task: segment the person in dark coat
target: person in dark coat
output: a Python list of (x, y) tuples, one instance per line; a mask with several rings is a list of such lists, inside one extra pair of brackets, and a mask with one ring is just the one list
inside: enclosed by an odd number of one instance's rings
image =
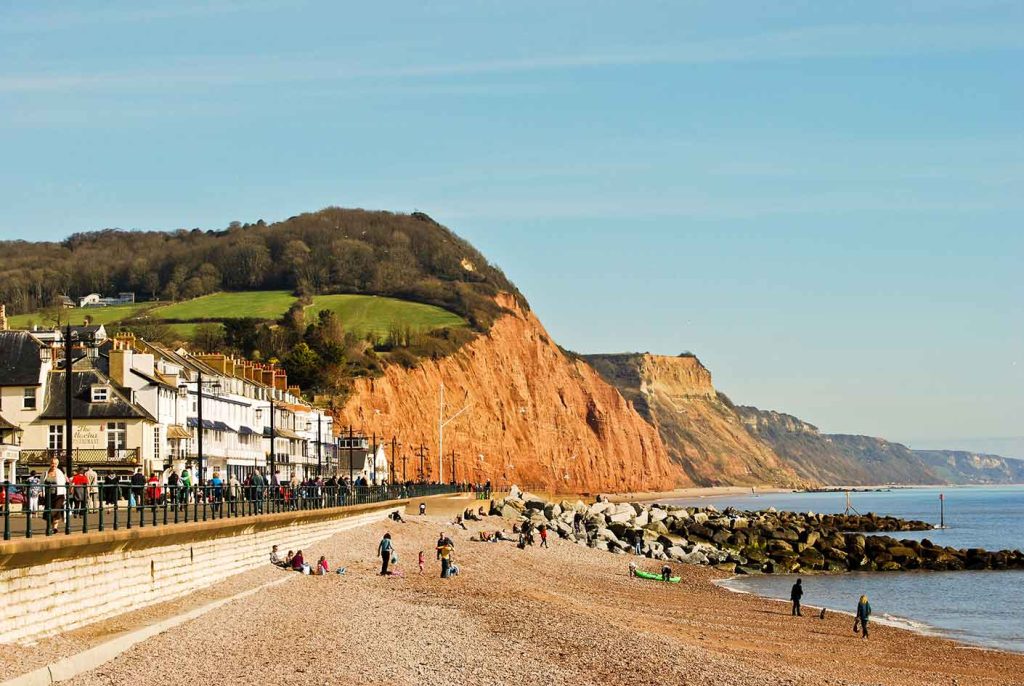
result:
[(104, 477), (103, 486), (103, 500), (105, 504), (113, 506), (117, 505), (119, 497), (119, 479), (112, 470)]
[(801, 600), (803, 593), (802, 584), (802, 580), (798, 578), (793, 586), (791, 590), (792, 610), (792, 616), (802, 616), (801, 611)]
[(857, 606), (854, 628), (854, 632), (857, 632), (859, 626), (862, 633), (862, 639), (867, 639), (869, 635), (868, 628), (869, 620), (871, 613), (871, 608), (866, 595), (862, 595)]
[(393, 555), (394, 549), (390, 533), (386, 533), (378, 546), (378, 554), (381, 558), (381, 568), (380, 575), (384, 576), (388, 574), (389, 566)]
[(147, 480), (142, 472), (141, 468), (137, 468), (135, 472), (131, 477), (131, 493), (133, 497), (135, 506), (140, 509), (143, 507), (143, 497)]

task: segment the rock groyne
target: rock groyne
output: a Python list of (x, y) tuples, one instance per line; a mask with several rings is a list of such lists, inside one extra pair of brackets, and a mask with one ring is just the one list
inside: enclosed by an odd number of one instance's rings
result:
[(544, 525), (566, 540), (617, 554), (638, 553), (652, 559), (711, 566), (734, 574), (791, 573), (833, 573), (861, 571), (1024, 569), (1024, 553), (1017, 550), (987, 551), (980, 548), (961, 549), (939, 546), (927, 539), (897, 539), (889, 533), (934, 530), (931, 523), (873, 514), (859, 515), (777, 512), (772, 508), (762, 511), (685, 507), (663, 504), (613, 503), (600, 496), (591, 506), (579, 501), (551, 502), (514, 488), (508, 497), (491, 502), (491, 513), (535, 526)]

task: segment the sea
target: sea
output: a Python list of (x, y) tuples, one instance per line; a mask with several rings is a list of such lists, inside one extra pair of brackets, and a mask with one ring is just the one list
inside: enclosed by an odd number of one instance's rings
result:
[[(804, 604), (852, 614), (860, 595), (868, 594), (875, 620), (927, 634), (940, 635), (976, 646), (1024, 653), (1024, 571), (996, 571), (854, 573), (834, 575), (803, 575)], [(989, 550), (1024, 549), (1024, 486), (995, 486), (989, 487), (895, 488), (878, 492), (850, 492), (851, 506), (862, 515), (871, 512), (940, 524), (940, 494), (944, 496), (944, 528), (932, 531), (889, 534), (897, 538), (929, 539), (939, 545), (961, 548), (979, 547)], [(846, 493), (766, 493), (762, 494), (675, 499), (672, 504), (701, 507), (713, 505), (720, 510), (730, 506), (746, 510), (774, 509), (799, 512), (842, 513), (847, 509)], [(720, 584), (731, 590), (787, 600), (795, 575), (766, 575), (732, 578)]]

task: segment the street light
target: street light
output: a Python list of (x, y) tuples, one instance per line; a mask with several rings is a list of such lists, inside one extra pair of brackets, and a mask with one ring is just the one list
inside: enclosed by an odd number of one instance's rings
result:
[(73, 395), (73, 356), (72, 347), (73, 341), (80, 341), (83, 346), (96, 344), (94, 334), (83, 332), (83, 336), (79, 337), (78, 332), (72, 330), (71, 322), (67, 322), (64, 334), (65, 364), (65, 444), (66, 451), (65, 458), (65, 472), (69, 478), (73, 471), (73, 413), (72, 409)]
[(197, 459), (198, 481), (200, 486), (205, 485), (205, 474), (203, 465), (204, 453), (204, 437), (203, 414), (204, 384), (208, 385), (210, 389), (216, 393), (221, 387), (220, 381), (204, 381), (202, 371), (197, 371), (197, 453), (198, 451)]

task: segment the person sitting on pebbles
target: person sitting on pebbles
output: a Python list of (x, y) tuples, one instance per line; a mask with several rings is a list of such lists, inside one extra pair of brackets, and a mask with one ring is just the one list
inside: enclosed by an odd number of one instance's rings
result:
[(631, 578), (636, 576), (637, 566), (635, 562), (631, 561), (628, 564), (628, 574)]
[(270, 561), (272, 565), (282, 568), (286, 566), (286, 561), (280, 556), (277, 545), (273, 545), (270, 554)]
[(321, 555), (318, 561), (316, 570), (315, 574), (321, 576), (326, 575), (330, 573), (328, 563), (325, 556)]

